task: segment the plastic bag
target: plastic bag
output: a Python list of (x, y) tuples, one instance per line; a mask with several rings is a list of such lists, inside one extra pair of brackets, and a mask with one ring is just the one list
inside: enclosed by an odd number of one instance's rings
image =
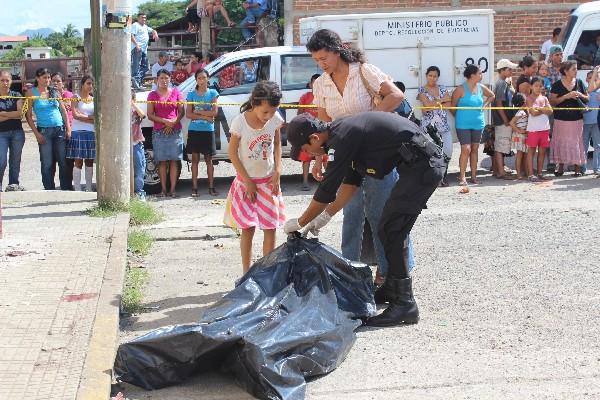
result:
[(376, 307), (373, 298), (373, 283), (370, 269), (362, 264), (349, 262), (334, 250), (316, 240), (294, 237), (254, 264), (233, 290), (212, 306), (204, 311), (198, 324), (168, 326), (155, 330), (119, 347), (114, 368), (117, 379), (148, 389), (156, 389), (182, 382), (192, 375), (200, 372), (219, 369), (231, 372), (242, 387), (254, 396), (265, 399), (304, 399), (306, 379), (331, 372), (344, 360), (355, 340), (354, 330), (361, 325), (361, 320), (375, 314)]

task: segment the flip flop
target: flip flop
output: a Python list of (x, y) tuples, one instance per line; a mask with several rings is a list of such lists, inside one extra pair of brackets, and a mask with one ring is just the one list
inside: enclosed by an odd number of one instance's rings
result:
[(539, 174), (536, 176), (542, 181), (550, 181), (553, 180), (549, 177)]
[(515, 180), (515, 177), (511, 176), (504, 174), (506, 175), (496, 176), (497, 179), (502, 180)]
[(158, 194), (155, 196), (158, 198), (164, 198), (168, 195), (164, 192), (162, 192)]
[(198, 197), (198, 190), (199, 189), (196, 188), (192, 189), (191, 197)]
[(218, 193), (215, 189), (214, 187), (209, 187), (208, 190), (209, 195), (213, 196), (217, 196), (218, 194)]

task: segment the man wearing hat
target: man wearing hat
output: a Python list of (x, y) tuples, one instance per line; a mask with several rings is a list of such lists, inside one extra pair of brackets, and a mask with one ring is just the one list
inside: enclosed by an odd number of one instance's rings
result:
[(551, 84), (553, 84), (557, 81), (561, 79), (560, 66), (563, 61), (563, 49), (561, 45), (554, 45), (550, 47), (548, 53), (549, 73), (548, 77), (550, 80)]
[(447, 163), (437, 134), (433, 135), (436, 142), (411, 121), (396, 114), (384, 112), (364, 112), (328, 123), (322, 122), (307, 114), (303, 114), (293, 119), (286, 128), (287, 140), (292, 144), (291, 157), (296, 157), (301, 150), (315, 156), (328, 155), (328, 162), (324, 177), (314, 195), (310, 204), (300, 217), (288, 220), (283, 229), (288, 233), (303, 230), (316, 234), (352, 197), (366, 175), (381, 179), (396, 167), (402, 178), (394, 187), (384, 207), (380, 222), (379, 232), (390, 267), (384, 285), (376, 291), (375, 298), (377, 303), (389, 303), (389, 307), (380, 314), (369, 319), (367, 324), (373, 326), (388, 326), (417, 323), (419, 316), (417, 305), (413, 296), (412, 283), (404, 257), (404, 243), (421, 211), (443, 177)]
[[(510, 154), (512, 142), (512, 130), (510, 122), (515, 113), (511, 110), (495, 109), (492, 112), (492, 121), (495, 128), (495, 132), (493, 165), (493, 172), (497, 179), (513, 179), (505, 173), (504, 165), (504, 156)], [(512, 82), (512, 76), (513, 70), (519, 66), (507, 59), (502, 59), (497, 62), (496, 69), (499, 77), (494, 86), (495, 104), (496, 107), (512, 107), (512, 98), (515, 92)]]
[(166, 51), (160, 51), (158, 54), (158, 61), (152, 65), (151, 71), (151, 75), (155, 81), (152, 86), (152, 90), (156, 90), (157, 86), (156, 85), (156, 80), (159, 70), (165, 69), (170, 72), (172, 72), (174, 68), (173, 63), (169, 60), (170, 56)]

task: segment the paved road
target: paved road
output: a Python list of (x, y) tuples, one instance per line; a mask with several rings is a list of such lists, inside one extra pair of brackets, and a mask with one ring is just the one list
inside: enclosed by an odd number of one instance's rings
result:
[[(600, 399), (600, 307), (597, 239), (600, 222), (600, 181), (590, 176), (575, 178), (568, 176), (543, 184), (505, 182), (487, 176), (466, 195), (459, 194), (457, 185), (438, 190), (415, 226), (413, 236), (418, 267), (415, 272), (415, 292), (423, 317), (417, 326), (382, 329), (359, 329), (357, 341), (345, 362), (333, 373), (308, 384), (307, 399), (412, 399), (431, 398)], [(238, 240), (232, 232), (221, 225), (224, 195), (215, 200), (204, 196), (197, 200), (187, 197), (154, 203), (168, 216), (164, 222), (149, 231), (158, 239), (145, 262), (151, 277), (146, 292), (147, 305), (161, 307), (158, 311), (138, 315), (124, 321), (121, 340), (125, 341), (162, 325), (194, 322), (201, 310), (233, 287), (233, 281), (241, 275)], [(122, 387), (129, 399), (251, 399), (229, 377), (217, 374), (203, 374), (183, 385), (152, 392), (126, 385)], [(299, 177), (295, 176), (283, 180), (286, 205), (290, 216), (298, 215), (310, 196), (297, 190)], [(337, 215), (322, 236), (323, 242), (339, 247), (341, 217)], [(228, 181), (220, 181), (218, 187), (222, 194), (226, 193)], [(189, 183), (183, 183), (181, 194), (189, 190)], [(261, 249), (258, 239), (254, 247), (256, 253)]]

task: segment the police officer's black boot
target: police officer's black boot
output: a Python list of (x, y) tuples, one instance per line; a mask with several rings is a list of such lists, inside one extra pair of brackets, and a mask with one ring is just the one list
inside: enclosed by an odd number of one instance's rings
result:
[(415, 300), (413, 296), (412, 285), (412, 280), (410, 277), (402, 279), (388, 277), (382, 288), (382, 296), (389, 298), (389, 307), (384, 310), (381, 314), (367, 320), (367, 326), (377, 326), (384, 327), (405, 324), (416, 324), (419, 319), (419, 311)]

